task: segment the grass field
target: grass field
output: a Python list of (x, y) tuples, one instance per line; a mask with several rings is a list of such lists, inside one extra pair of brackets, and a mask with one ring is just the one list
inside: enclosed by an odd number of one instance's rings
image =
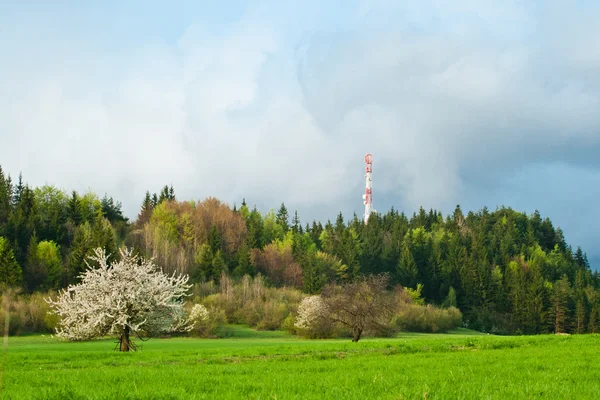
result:
[(255, 332), (247, 328), (231, 328), (227, 332), (228, 339), (153, 339), (144, 343), (136, 354), (113, 352), (114, 344), (111, 340), (77, 343), (65, 343), (49, 337), (38, 336), (10, 338), (4, 362), (2, 398), (53, 399), (91, 398), (96, 399), (363, 399), (529, 399), (533, 398), (566, 399), (596, 399), (600, 397), (600, 335), (497, 337), (461, 330), (448, 335), (404, 334), (392, 339), (363, 339), (356, 344), (348, 340), (301, 340), (279, 332)]

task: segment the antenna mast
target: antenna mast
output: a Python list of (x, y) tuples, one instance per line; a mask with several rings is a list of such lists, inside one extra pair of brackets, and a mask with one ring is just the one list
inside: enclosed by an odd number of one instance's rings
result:
[(371, 154), (367, 154), (365, 157), (366, 167), (366, 172), (365, 176), (366, 182), (366, 187), (365, 194), (363, 194), (363, 202), (365, 206), (364, 223), (367, 224), (370, 214), (375, 211), (372, 207), (372, 158), (373, 158)]

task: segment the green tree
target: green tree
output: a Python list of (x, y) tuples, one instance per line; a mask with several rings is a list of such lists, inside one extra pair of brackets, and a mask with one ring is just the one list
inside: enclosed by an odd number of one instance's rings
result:
[(398, 281), (402, 286), (411, 288), (415, 288), (417, 284), (419, 279), (419, 275), (418, 270), (408, 243), (406, 240), (402, 247), (401, 255), (399, 259), (398, 264), (397, 271)]
[(94, 247), (94, 240), (91, 225), (86, 221), (77, 227), (75, 231), (73, 244), (68, 259), (67, 273), (65, 277), (66, 282), (62, 283), (64, 287), (68, 283), (73, 283), (77, 281), (79, 276), (86, 268), (86, 259), (93, 254)]
[(277, 213), (276, 217), (276, 221), (278, 225), (282, 227), (284, 233), (286, 233), (289, 229), (289, 218), (288, 211), (284, 203), (282, 203)]
[(554, 325), (556, 333), (560, 333), (567, 332), (569, 328), (568, 320), (570, 299), (572, 294), (572, 289), (567, 276), (565, 274), (561, 279), (555, 282), (553, 286), (552, 301), (554, 316)]
[(12, 206), (11, 207), (13, 192), (12, 187), (12, 183), (9, 175), (5, 176), (1, 166), (0, 167), (0, 236), (5, 235), (6, 233), (6, 225), (8, 221)]
[(227, 268), (224, 260), (221, 253), (221, 250), (217, 250), (214, 254), (214, 256), (211, 265), (212, 265), (211, 276), (212, 279), (218, 280), (222, 272), (226, 272)]
[(243, 245), (238, 252), (237, 257), (237, 265), (234, 270), (233, 274), (238, 277), (241, 277), (245, 275), (255, 276), (255, 269), (252, 263), (251, 259), (250, 252), (247, 245)]
[(213, 253), (210, 246), (208, 244), (204, 244), (199, 247), (196, 253), (195, 260), (196, 267), (196, 271), (193, 275), (196, 281), (208, 280), (212, 277), (213, 259)]
[(0, 284), (11, 286), (19, 286), (22, 281), (22, 270), (20, 266), (17, 262), (8, 241), (4, 237), (0, 237)]
[(294, 214), (294, 216), (292, 220), (292, 228), (291, 228), (294, 233), (301, 233), (302, 229), (302, 226), (297, 211), (295, 211)]
[(221, 238), (218, 231), (217, 226), (213, 224), (209, 232), (208, 241), (212, 254), (215, 254), (221, 250)]
[(76, 191), (72, 191), (71, 197), (68, 203), (68, 217), (77, 227), (82, 221), (82, 205), (78, 194)]
[(149, 191), (146, 192), (144, 199), (142, 203), (140, 211), (137, 217), (137, 222), (141, 227), (150, 220), (153, 211), (154, 205)]
[(62, 261), (60, 251), (60, 246), (52, 241), (41, 241), (38, 244), (34, 234), (29, 246), (26, 267), (24, 274), (26, 288), (29, 292), (33, 292), (34, 290), (45, 291), (59, 288), (61, 283), (62, 269)]

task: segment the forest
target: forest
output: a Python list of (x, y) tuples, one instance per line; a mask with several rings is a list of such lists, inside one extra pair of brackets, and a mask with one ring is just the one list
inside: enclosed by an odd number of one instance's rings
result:
[(454, 306), (461, 310), (463, 327), (496, 334), (593, 333), (600, 330), (600, 274), (592, 270), (582, 248), (574, 249), (566, 243), (562, 230), (536, 211), (530, 215), (503, 206), (495, 210), (463, 211), (459, 205), (446, 217), (440, 211), (420, 209), (410, 214), (394, 209), (371, 216), (367, 225), (356, 215), (346, 220), (340, 212), (334, 220), (302, 222), (297, 213), (289, 211), (284, 203), (264, 214), (246, 202), (231, 206), (213, 197), (196, 202), (177, 199), (173, 186), (165, 186), (157, 193), (145, 192), (135, 222), (123, 216), (120, 202), (105, 194), (101, 199), (96, 193), (70, 193), (52, 186), (30, 187), (21, 176), (15, 181), (0, 168), (0, 284), (20, 288), (22, 297), (55, 291), (77, 282), (79, 274), (86, 268), (86, 258), (99, 246), (115, 257), (120, 247), (125, 246), (146, 257), (153, 257), (164, 271), (188, 274), (197, 291), (212, 285), (239, 283), (246, 279), (260, 279), (267, 287), (295, 289), (307, 295), (318, 294), (330, 283), (344, 284), (372, 274), (388, 273), (391, 285), (412, 289), (424, 302), (441, 308)]

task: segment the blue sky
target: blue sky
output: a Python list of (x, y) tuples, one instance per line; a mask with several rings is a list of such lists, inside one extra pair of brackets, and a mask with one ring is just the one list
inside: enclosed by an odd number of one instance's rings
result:
[(433, 0), (399, 2), (390, 0), (310, 1), (296, 2), (256, 1), (209, 2), (205, 1), (107, 1), (103, 2), (43, 1), (2, 2), (0, 10), (0, 163), (15, 176), (21, 170), (31, 185), (52, 184), (70, 190), (105, 192), (121, 200), (128, 216), (135, 216), (145, 190), (158, 191), (163, 184), (172, 182), (180, 199), (216, 196), (228, 202), (240, 202), (243, 196), (264, 211), (284, 201), (305, 220), (334, 218), (340, 210), (349, 215), (362, 212), (363, 155), (374, 153), (374, 208), (384, 211), (393, 206), (411, 213), (421, 205), (450, 212), (456, 204), (475, 210), (505, 205), (530, 213), (537, 209), (564, 230), (569, 243), (582, 246), (596, 265), (600, 266), (597, 198), (600, 194), (600, 33), (600, 6), (588, 1), (519, 2), (515, 1)]

